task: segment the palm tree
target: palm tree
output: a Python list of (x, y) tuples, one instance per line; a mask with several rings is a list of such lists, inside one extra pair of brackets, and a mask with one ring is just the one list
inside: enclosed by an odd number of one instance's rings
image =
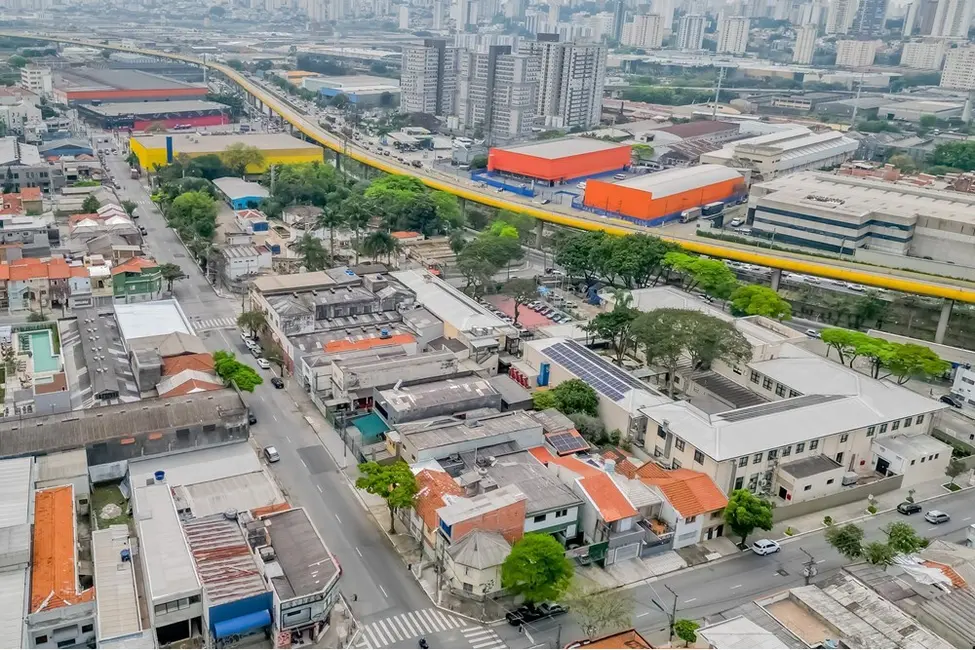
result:
[(353, 230), (354, 236), (354, 242), (356, 265), (359, 261), (360, 234), (369, 224), (372, 217), (372, 212), (371, 203), (363, 196), (354, 194), (345, 200), (340, 207), (346, 223)]
[(317, 227), (329, 230), (329, 257), (334, 263), (335, 255), (335, 230), (345, 224), (345, 216), (338, 206), (333, 204), (325, 206), (317, 221)]
[(398, 240), (389, 233), (384, 231), (376, 231), (367, 236), (362, 244), (363, 252), (372, 257), (386, 256), (387, 264), (390, 264), (392, 255), (398, 252), (400, 248)]

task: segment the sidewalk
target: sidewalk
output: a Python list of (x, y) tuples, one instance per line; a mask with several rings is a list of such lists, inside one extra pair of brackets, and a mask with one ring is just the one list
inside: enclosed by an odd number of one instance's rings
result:
[(690, 567), (703, 565), (740, 552), (730, 538), (718, 537), (697, 544), (647, 557), (623, 561), (603, 568), (594, 566), (578, 567), (576, 573), (607, 589), (620, 588)]

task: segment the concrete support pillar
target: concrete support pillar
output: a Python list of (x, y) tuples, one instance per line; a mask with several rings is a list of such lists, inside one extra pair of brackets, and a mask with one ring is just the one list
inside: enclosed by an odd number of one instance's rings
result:
[(778, 291), (781, 279), (782, 272), (781, 269), (772, 269), (771, 278), (771, 287), (773, 291)]
[(544, 226), (545, 222), (540, 219), (536, 221), (535, 234), (535, 242), (536, 248), (541, 249), (543, 240), (544, 232)]
[(342, 164), (343, 156), (339, 153), (335, 151), (335, 166), (337, 171), (342, 172)]
[(953, 300), (945, 299), (943, 303), (935, 336), (935, 343), (939, 344), (943, 344), (947, 330), (953, 306)]

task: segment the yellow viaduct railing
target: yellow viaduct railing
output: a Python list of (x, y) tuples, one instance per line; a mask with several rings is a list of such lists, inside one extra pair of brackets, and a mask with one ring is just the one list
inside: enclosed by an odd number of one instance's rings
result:
[[(186, 55), (98, 42), (66, 36), (39, 35), (31, 33), (0, 31), (0, 35), (50, 41), (134, 53), (180, 61), (213, 69), (232, 80), (312, 140), (363, 164), (388, 173), (413, 176), (428, 186), (486, 206), (522, 213), (546, 222), (583, 230), (598, 230), (617, 235), (623, 235), (650, 231), (622, 220), (563, 214), (482, 192), (430, 176), (422, 170), (388, 161), (330, 134), (289, 107), (273, 94), (230, 67)], [(871, 270), (867, 266), (841, 260), (831, 263), (799, 254), (765, 252), (653, 233), (663, 239), (678, 244), (690, 252), (782, 270), (850, 282), (907, 293), (971, 303), (975, 303), (975, 283), (947, 278), (933, 278), (909, 271), (889, 270)]]

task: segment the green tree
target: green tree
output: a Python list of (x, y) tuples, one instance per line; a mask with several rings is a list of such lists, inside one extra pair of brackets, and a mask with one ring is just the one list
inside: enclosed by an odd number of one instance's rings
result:
[(933, 128), (937, 125), (938, 119), (935, 115), (930, 114), (926, 114), (921, 116), (919, 120), (919, 124), (922, 128), (927, 129)]
[(28, 316), (27, 321), (32, 323), (41, 322), (45, 322), (49, 319), (42, 313), (31, 311)]
[(948, 167), (964, 171), (970, 171), (975, 170), (975, 141), (955, 141), (938, 144), (930, 156), (929, 161), (931, 165)]
[(754, 316), (762, 316), (778, 320), (791, 320), (792, 312), (790, 303), (780, 297), (778, 293), (769, 287), (754, 284), (739, 287), (731, 294), (730, 299), (733, 313)]
[(329, 105), (338, 109), (343, 110), (347, 107), (350, 103), (349, 97), (343, 93), (338, 93), (329, 100)]
[(913, 158), (905, 154), (896, 154), (889, 159), (888, 163), (904, 174), (911, 174), (917, 170), (917, 165)]
[(864, 533), (862, 529), (854, 524), (847, 524), (840, 527), (830, 527), (827, 531), (825, 537), (827, 542), (838, 552), (849, 560), (853, 561), (863, 556), (863, 549)]
[(668, 309), (659, 309), (644, 313), (637, 317), (632, 326), (636, 348), (643, 351), (645, 363), (649, 366), (659, 365), (667, 371), (667, 390), (670, 397), (674, 398), (676, 373), (683, 355), (688, 335), (687, 330), (687, 319), (682, 310)]
[(242, 142), (235, 142), (225, 148), (220, 155), (225, 165), (238, 176), (244, 176), (248, 167), (261, 167), (264, 163), (264, 156), (260, 149), (254, 146), (248, 145)]
[(697, 641), (697, 631), (700, 626), (697, 622), (686, 619), (679, 619), (674, 622), (674, 634), (685, 643), (685, 647)]
[(639, 162), (652, 160), (654, 153), (654, 149), (651, 145), (639, 143), (631, 146), (633, 157)]
[(527, 304), (538, 297), (538, 287), (534, 280), (528, 279), (515, 278), (506, 282), (502, 289), (502, 293), (512, 297), (514, 305), (514, 313), (513, 315), (515, 324), (519, 323), (519, 307)]
[(362, 231), (368, 227), (372, 218), (373, 210), (371, 204), (365, 197), (360, 194), (352, 194), (342, 202), (339, 209), (343, 216), (344, 223), (353, 231), (354, 247), (356, 258), (356, 262), (358, 265), (361, 242), (360, 239)]
[(335, 231), (345, 225), (345, 214), (340, 208), (340, 206), (325, 206), (317, 221), (317, 227), (328, 231), (329, 237), (329, 259), (335, 261)]
[(840, 364), (846, 364), (848, 359), (850, 367), (858, 355), (857, 346), (865, 335), (861, 333), (840, 328), (827, 328), (820, 331), (821, 339), (827, 346), (827, 357), (831, 349), (836, 350)]
[(539, 390), (534, 392), (532, 396), (533, 402), (533, 408), (538, 411), (542, 411), (551, 408), (557, 408), (557, 400), (551, 390), (547, 390), (543, 391)]
[(400, 248), (398, 240), (389, 233), (382, 231), (377, 231), (369, 234), (363, 241), (362, 248), (364, 253), (373, 258), (385, 256), (387, 264), (391, 264), (391, 259), (393, 255), (398, 253)]
[(263, 383), (263, 379), (258, 372), (251, 367), (237, 360), (234, 354), (221, 350), (213, 354), (215, 372), (224, 382), (235, 384), (240, 391), (253, 392), (255, 388)]
[(198, 236), (206, 240), (212, 240), (215, 233), (217, 208), (213, 199), (206, 191), (199, 190), (185, 192), (176, 197), (165, 211), (167, 222), (179, 232), (181, 237), (185, 240)]
[(926, 541), (917, 534), (913, 527), (906, 523), (902, 522), (894, 522), (887, 527), (884, 531), (888, 539), (887, 543), (895, 552), (905, 554), (911, 554), (916, 552), (925, 547)]
[(160, 265), (159, 269), (163, 279), (167, 282), (167, 291), (172, 292), (174, 282), (186, 278), (186, 276), (178, 265), (173, 263), (165, 263)]
[(874, 541), (863, 545), (862, 552), (863, 559), (870, 564), (884, 566), (888, 566), (892, 564), (894, 559), (897, 554), (895, 550), (887, 544), (879, 541)]
[(890, 355), (885, 362), (885, 367), (889, 370), (890, 374), (895, 376), (899, 385), (903, 384), (912, 378), (933, 379), (940, 378), (950, 370), (950, 363), (945, 361), (929, 348), (924, 346), (910, 343), (906, 344), (895, 344)]
[(553, 536), (545, 534), (528, 533), (514, 544), (510, 553), (501, 566), (501, 584), (510, 594), (521, 596), (529, 604), (558, 600), (570, 586), (574, 571), (572, 563), (566, 558), (564, 548)]
[(99, 200), (92, 194), (89, 194), (84, 200), (81, 206), (81, 213), (86, 214), (96, 213), (100, 206), (101, 208)]
[(567, 593), (566, 602), (572, 610), (574, 618), (588, 639), (592, 639), (610, 631), (630, 627), (633, 611), (633, 603), (627, 594), (619, 590), (601, 588), (594, 583), (581, 581), (576, 578)]
[(184, 165), (186, 176), (204, 178), (211, 181), (215, 179), (230, 175), (236, 173), (226, 165), (223, 158), (219, 155), (215, 154), (206, 154), (200, 156), (189, 158)]
[(575, 426), (576, 430), (588, 441), (597, 446), (601, 445), (606, 437), (606, 432), (605, 427), (600, 419), (583, 413), (572, 413), (568, 416)]
[(953, 456), (949, 461), (944, 474), (949, 477), (951, 486), (955, 486), (955, 478), (966, 471), (966, 467), (963, 461)]
[(471, 292), (471, 289), (476, 296), (479, 288), (488, 284), (492, 281), (492, 277), (499, 271), (498, 267), (493, 264), (488, 260), (477, 256), (466, 254), (463, 252), (458, 256), (456, 262), (456, 269), (464, 277), (466, 282), (465, 291)]
[(294, 252), (303, 259), (303, 265), (307, 271), (321, 271), (329, 267), (331, 259), (328, 253), (322, 244), (321, 240), (310, 233), (305, 233), (296, 243), (293, 248)]
[(241, 313), (238, 317), (236, 323), (240, 328), (249, 332), (252, 338), (256, 337), (261, 330), (266, 326), (267, 322), (265, 314), (259, 310), (249, 310)]
[(121, 206), (126, 212), (131, 218), (138, 206), (136, 202), (129, 200), (121, 200)]
[(469, 164), (470, 170), (482, 170), (487, 168), (488, 162), (488, 157), (485, 155), (479, 155), (471, 158)]
[(596, 390), (580, 379), (571, 379), (561, 383), (547, 392), (552, 393), (556, 407), (559, 411), (567, 415), (575, 413), (583, 413), (594, 417), (598, 417), (598, 409), (599, 399)]
[(28, 59), (22, 56), (18, 55), (14, 55), (7, 60), (7, 64), (12, 68), (17, 69), (22, 68), (28, 64)]
[(589, 322), (586, 328), (589, 332), (598, 337), (611, 342), (613, 346), (615, 358), (617, 365), (622, 365), (622, 361), (627, 352), (635, 343), (632, 326), (639, 314), (638, 310), (631, 307), (632, 298), (628, 292), (617, 292), (614, 307), (611, 311), (599, 313)]
[(773, 523), (773, 507), (771, 503), (746, 489), (739, 489), (732, 492), (724, 512), (724, 520), (735, 535), (741, 538), (740, 547), (745, 548), (747, 538), (754, 530), (759, 529), (768, 531), (772, 529)]
[(435, 207), (437, 216), (440, 222), (447, 225), (451, 230), (464, 227), (464, 219), (457, 196), (441, 191), (432, 191), (429, 196)]
[(720, 360), (732, 364), (749, 359), (752, 353), (752, 347), (741, 333), (733, 324), (695, 310), (690, 310), (681, 315), (686, 325), (680, 330), (686, 335), (684, 346), (695, 369), (709, 369), (715, 360)]
[(227, 65), (233, 69), (239, 71), (243, 71), (244, 67), (243, 63), (238, 59), (227, 59)]
[(131, 151), (125, 158), (125, 162), (132, 168), (136, 169), (140, 168), (140, 161), (138, 155)]
[(355, 483), (357, 488), (384, 499), (388, 508), (390, 519), (389, 534), (395, 534), (395, 510), (412, 507), (418, 488), (415, 476), (409, 466), (403, 460), (392, 464), (382, 465), (375, 462), (366, 462), (357, 466), (360, 474)]

